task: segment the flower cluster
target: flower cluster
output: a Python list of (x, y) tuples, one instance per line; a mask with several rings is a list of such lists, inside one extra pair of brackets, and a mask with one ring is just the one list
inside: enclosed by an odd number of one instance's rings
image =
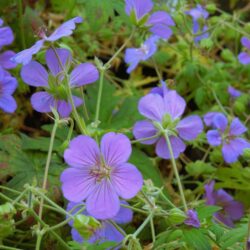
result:
[(139, 102), (138, 109), (141, 114), (147, 118), (147, 120), (139, 121), (134, 125), (133, 132), (134, 135), (137, 140), (141, 140), (141, 143), (146, 144), (152, 144), (156, 143), (156, 154), (160, 157), (166, 159), (171, 159), (170, 151), (166, 143), (165, 134), (168, 134), (173, 150), (174, 157), (177, 158), (185, 150), (186, 146), (182, 140), (190, 141), (194, 140), (203, 130), (203, 125), (200, 117), (195, 114), (181, 120), (180, 119), (185, 110), (186, 104), (185, 100), (173, 90), (164, 89), (163, 94), (159, 94), (159, 88), (156, 93), (150, 93), (143, 97)]
[(216, 129), (210, 130), (207, 133), (207, 137), (208, 143), (212, 146), (222, 146), (222, 153), (224, 160), (228, 163), (232, 163), (237, 161), (238, 157), (243, 154), (244, 149), (250, 148), (250, 143), (240, 136), (247, 131), (247, 128), (242, 124), (238, 118), (234, 118), (229, 125), (227, 118), (223, 114), (215, 112), (216, 113), (208, 113), (205, 118), (208, 125)]
[[(56, 108), (58, 111), (61, 117), (68, 117), (72, 110), (72, 107), (68, 99), (67, 84), (69, 84), (71, 88), (79, 87), (96, 81), (99, 77), (99, 73), (96, 67), (90, 63), (83, 63), (76, 66), (68, 76), (68, 71), (72, 63), (72, 56), (69, 50), (65, 49), (48, 49), (46, 52), (46, 60), (49, 70), (49, 74), (47, 71), (40, 63), (33, 61), (23, 66), (21, 72), (21, 76), (24, 82), (31, 86), (42, 87), (47, 91), (41, 91), (32, 95), (31, 102), (34, 109), (39, 112), (50, 112), (52, 108)], [(82, 99), (76, 96), (73, 96), (74, 105), (77, 107), (83, 103)]]

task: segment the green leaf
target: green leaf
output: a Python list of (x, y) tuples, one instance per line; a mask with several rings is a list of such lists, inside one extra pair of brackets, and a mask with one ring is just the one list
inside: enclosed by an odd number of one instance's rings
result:
[(202, 220), (213, 216), (215, 212), (219, 211), (220, 209), (221, 211), (221, 207), (217, 206), (203, 206), (201, 207), (197, 207), (196, 210), (198, 214), (199, 219)]
[(199, 177), (201, 175), (205, 175), (214, 173), (216, 170), (215, 166), (214, 168), (210, 163), (208, 163), (198, 160), (199, 161), (192, 162), (187, 164), (186, 167), (187, 172), (192, 176)]

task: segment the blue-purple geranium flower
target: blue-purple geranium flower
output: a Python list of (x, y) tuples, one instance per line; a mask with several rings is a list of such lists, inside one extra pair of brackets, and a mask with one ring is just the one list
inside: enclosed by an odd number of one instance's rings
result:
[(111, 132), (103, 136), (99, 147), (95, 140), (87, 136), (78, 136), (71, 141), (69, 147), (64, 154), (64, 158), (66, 162), (70, 167), (63, 172), (61, 176), (62, 188), (63, 193), (66, 199), (73, 202), (81, 202), (86, 200), (86, 208), (88, 213), (98, 219), (108, 219), (116, 216), (120, 208), (120, 204), (119, 197), (126, 199), (130, 199), (134, 197), (142, 187), (143, 181), (142, 176), (135, 166), (127, 162), (131, 153), (131, 144), (129, 139), (124, 135)]
[(196, 115), (192, 115), (180, 120), (181, 117), (184, 112), (186, 105), (185, 100), (173, 90), (163, 90), (163, 95), (156, 93), (150, 93), (140, 99), (138, 107), (140, 113), (147, 118), (147, 120), (139, 121), (134, 125), (133, 133), (136, 139), (141, 140), (141, 143), (146, 144), (152, 144), (156, 143), (156, 154), (160, 157), (166, 159), (170, 159), (170, 153), (164, 135), (165, 132), (169, 137), (173, 151), (174, 157), (176, 158), (187, 148), (183, 140), (190, 141), (194, 140), (203, 130), (203, 125), (200, 117)]
[(250, 39), (249, 39), (246, 37), (242, 37), (241, 39), (241, 43), (245, 48), (247, 50), (246, 52), (242, 52), (238, 55), (238, 59), (240, 63), (245, 65), (250, 63)]
[(151, 57), (157, 50), (157, 43), (159, 39), (159, 37), (155, 36), (151, 36), (142, 44), (140, 48), (130, 48), (126, 49), (125, 54), (125, 62), (130, 65), (129, 66), (127, 70), (127, 73), (130, 73), (136, 68), (140, 61), (145, 61)]
[[(95, 82), (99, 77), (99, 73), (96, 67), (90, 63), (83, 63), (76, 66), (69, 75), (68, 79), (66, 79), (65, 72), (67, 72), (72, 62), (72, 57), (70, 53), (67, 49), (49, 49), (46, 53), (46, 60), (49, 70), (49, 74), (47, 71), (40, 63), (33, 61), (26, 65), (24, 65), (21, 71), (21, 76), (24, 82), (31, 86), (42, 87), (47, 91), (41, 91), (32, 95), (31, 99), (31, 103), (34, 109), (39, 112), (51, 112), (51, 108), (56, 108), (58, 111), (61, 117), (68, 117), (72, 110), (72, 107), (68, 98), (67, 92), (66, 81), (69, 81), (70, 87), (74, 88)], [(73, 96), (74, 103), (76, 107), (80, 106), (83, 102), (81, 98)]]
[(64, 23), (55, 30), (51, 35), (47, 36), (45, 32), (40, 32), (39, 35), (42, 39), (37, 41), (33, 46), (20, 52), (15, 55), (12, 59), (14, 62), (23, 64), (24, 65), (28, 64), (32, 59), (32, 56), (40, 51), (46, 41), (49, 42), (54, 42), (63, 37), (69, 36), (74, 32), (72, 31), (76, 28), (76, 24), (84, 22), (82, 21), (84, 20), (80, 17), (76, 17), (74, 18), (69, 20)]
[(184, 224), (197, 228), (199, 228), (200, 227), (200, 223), (197, 212), (195, 210), (191, 209), (190, 208), (187, 212), (187, 218), (184, 222)]
[(242, 92), (238, 90), (231, 86), (228, 87), (228, 92), (230, 96), (234, 99), (242, 95)]
[(193, 34), (195, 35), (198, 33), (202, 33), (201, 35), (195, 36), (194, 40), (196, 44), (197, 43), (201, 40), (209, 37), (209, 33), (205, 31), (209, 30), (208, 29), (207, 25), (205, 25), (205, 21), (208, 17), (209, 15), (207, 11), (200, 5), (198, 4), (196, 7), (186, 12), (186, 13), (192, 17), (193, 21)]
[(244, 149), (249, 148), (250, 146), (249, 142), (248, 142), (240, 136), (247, 131), (247, 128), (242, 124), (238, 118), (234, 118), (230, 124), (228, 124), (228, 121), (224, 114), (219, 113), (214, 116), (212, 120), (212, 125), (215, 129), (207, 131), (207, 137), (208, 143), (212, 146), (222, 146), (222, 153), (224, 160), (228, 163), (232, 163), (237, 161), (238, 157), (243, 154)]
[[(113, 241), (119, 243), (124, 239), (124, 235), (120, 232), (107, 220), (102, 220), (101, 222), (101, 226), (94, 231), (92, 236), (91, 237), (88, 241), (90, 243), (102, 243), (106, 241)], [(129, 209), (121, 206), (116, 216), (110, 219), (111, 220), (112, 220), (118, 224), (126, 224), (132, 221), (133, 216), (133, 212)], [(71, 234), (73, 239), (74, 240), (80, 243), (84, 242), (83, 238), (75, 228), (72, 228)], [(80, 210), (79, 203), (70, 202), (67, 207), (67, 211), (71, 211), (74, 207), (79, 206), (72, 212), (72, 216)], [(122, 204), (128, 205), (129, 204), (125, 201), (121, 201), (121, 205)], [(88, 216), (89, 214), (85, 211), (81, 213)], [(70, 221), (69, 224), (72, 227), (73, 227), (73, 221)]]
[(13, 113), (16, 109), (17, 105), (15, 100), (12, 96), (17, 87), (17, 82), (15, 78), (10, 75), (7, 71), (4, 71), (0, 66), (0, 109), (1, 109), (5, 112), (9, 113)]
[(206, 203), (207, 205), (211, 205), (220, 206), (222, 209), (214, 214), (214, 217), (221, 222), (230, 227), (234, 227), (234, 221), (236, 221), (240, 219), (243, 215), (244, 214), (244, 210), (243, 205), (239, 202), (235, 201), (232, 196), (222, 189), (214, 190), (215, 181), (211, 181), (210, 183), (205, 185), (205, 195)]
[(164, 11), (157, 11), (151, 14), (150, 13), (153, 7), (153, 2), (150, 0), (125, 0), (126, 5), (125, 6), (125, 10), (127, 14), (127, 15), (132, 16), (131, 15), (135, 16), (137, 25), (141, 25), (141, 21), (145, 28), (148, 28), (151, 33), (160, 37), (164, 39), (168, 39), (172, 34), (172, 31), (170, 27), (175, 25), (174, 21), (168, 13)]

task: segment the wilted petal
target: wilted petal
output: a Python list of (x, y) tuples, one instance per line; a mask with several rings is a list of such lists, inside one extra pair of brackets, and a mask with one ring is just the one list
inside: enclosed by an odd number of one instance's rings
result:
[(238, 157), (243, 153), (244, 149), (249, 148), (250, 146), (250, 144), (245, 140), (241, 138), (235, 138), (237, 139), (232, 139), (229, 143), (225, 143), (222, 148), (222, 152), (224, 160), (228, 163), (232, 163), (236, 161), (237, 161)]
[[(171, 157), (168, 146), (167, 145), (166, 139), (163, 137), (162, 136), (158, 142), (157, 141), (156, 148), (156, 152), (158, 156), (164, 159), (171, 159)], [(184, 152), (186, 147), (182, 140), (180, 138), (172, 136), (169, 137), (173, 152), (174, 158), (178, 158), (180, 154), (180, 153)]]
[(137, 19), (138, 20), (139, 20), (145, 15), (151, 11), (153, 7), (153, 2), (150, 0), (125, 0), (126, 5), (125, 6), (125, 10), (128, 16), (129, 15), (130, 15), (132, 11), (136, 11), (135, 12)]
[(28, 64), (32, 59), (32, 56), (37, 53), (39, 52), (42, 47), (44, 43), (44, 40), (38, 40), (33, 46), (18, 53), (14, 56), (11, 60), (16, 63), (20, 63), (24, 65)]
[(224, 132), (227, 127), (228, 123), (228, 121), (225, 115), (221, 113), (218, 113), (220, 114), (214, 116), (213, 120), (213, 124), (215, 127), (223, 132)]
[(250, 63), (250, 55), (246, 52), (241, 52), (238, 56), (238, 58), (239, 62), (245, 65)]
[(160, 95), (156, 94), (148, 94), (140, 99), (138, 106), (139, 112), (146, 117), (152, 120), (154, 120), (160, 122), (161, 122), (163, 115), (165, 114), (164, 109), (164, 103), (163, 99)]
[(6, 45), (8, 45), (12, 43), (14, 39), (14, 36), (12, 31), (11, 28), (6, 26), (7, 27), (1, 27), (0, 30), (0, 48)]
[(241, 44), (245, 47), (250, 50), (250, 39), (249, 39), (246, 37), (242, 37), (241, 40)]
[(185, 140), (189, 141), (190, 140), (194, 140), (203, 130), (203, 125), (202, 121), (200, 117), (196, 115), (193, 115), (183, 119), (178, 123), (176, 128), (178, 132), (180, 137)]
[(17, 106), (15, 99), (10, 95), (1, 95), (0, 98), (0, 109), (1, 109), (5, 112), (9, 113), (13, 113), (16, 110)]
[(125, 199), (130, 199), (134, 197), (140, 190), (142, 187), (143, 183), (143, 179), (141, 174), (135, 166), (129, 163), (124, 163), (115, 167), (113, 170), (111, 174), (111, 182), (113, 187), (119, 196)]
[[(144, 121), (140, 121), (136, 122), (133, 129), (133, 133), (135, 137), (138, 141), (138, 139), (148, 138), (156, 135), (157, 133), (157, 131), (153, 125), (152, 122), (145, 120)], [(147, 145), (154, 144), (158, 139), (159, 138), (156, 138), (152, 139), (146, 140), (139, 142), (143, 144), (149, 144)]]
[(247, 129), (241, 122), (238, 118), (234, 118), (230, 126), (229, 134), (231, 135), (238, 136), (242, 134), (247, 131)]
[(96, 166), (99, 164), (100, 160), (100, 153), (99, 148), (95, 140), (88, 136), (85, 136), (81, 135), (76, 137), (72, 140), (71, 141), (69, 145), (69, 148), (65, 150), (64, 155), (64, 159), (67, 164), (72, 167), (78, 168), (82, 168), (92, 166)]
[(89, 63), (82, 63), (74, 68), (70, 75), (70, 85), (73, 86), (81, 86), (95, 82), (99, 77), (99, 73), (97, 69), (93, 64)]
[(72, 60), (72, 56), (69, 50), (63, 48), (51, 49), (51, 48), (46, 51), (46, 62), (49, 68), (52, 75), (56, 76), (61, 72), (65, 70), (71, 62)]
[(117, 133), (111, 132), (106, 134), (102, 137), (101, 144), (101, 152), (102, 152), (105, 163), (109, 165), (111, 167), (124, 163), (127, 161), (130, 155), (132, 150), (130, 140), (125, 135)]
[(118, 212), (120, 208), (120, 202), (117, 194), (109, 180), (104, 178), (100, 182), (96, 182), (91, 193), (88, 197), (86, 203), (86, 205), (88, 213), (98, 219), (104, 220), (105, 219), (110, 219), (114, 217)]
[(31, 61), (31, 62), (23, 66), (21, 72), (21, 76), (23, 81), (27, 84), (31, 86), (40, 87), (47, 87), (48, 85), (48, 74), (45, 68), (39, 63), (35, 61)]
[(191, 209), (190, 208), (187, 212), (187, 214), (188, 218), (184, 221), (184, 224), (192, 226), (196, 228), (199, 228), (200, 227), (200, 223), (197, 212), (195, 210)]
[(73, 31), (76, 27), (76, 24), (84, 22), (82, 21), (84, 20), (80, 17), (76, 17), (67, 21), (60, 26), (45, 40), (50, 41), (52, 42), (57, 40), (61, 38), (66, 36), (70, 36), (73, 32)]
[(6, 69), (11, 69), (16, 67), (16, 63), (15, 63), (10, 60), (14, 55), (15, 57), (15, 52), (11, 51), (6, 51), (1, 54), (0, 55), (0, 63), (1, 67), (5, 68)]
[(133, 217), (133, 211), (130, 209), (122, 206), (122, 204), (127, 205), (129, 205), (128, 202), (127, 202), (123, 200), (120, 201), (121, 204), (120, 209), (118, 213), (115, 217), (112, 218), (112, 220), (119, 224), (125, 224), (131, 222)]
[(178, 96), (177, 92), (172, 90), (173, 91), (169, 91), (164, 95), (165, 111), (166, 112), (170, 114), (173, 120), (174, 119), (179, 118), (183, 113), (185, 109), (186, 105), (186, 103), (184, 99), (179, 95)]
[(51, 112), (51, 107), (54, 107), (55, 105), (55, 100), (53, 96), (44, 91), (40, 92), (38, 92), (32, 95), (31, 98), (31, 103), (33, 108), (37, 111), (43, 113)]
[(217, 146), (221, 145), (222, 141), (222, 138), (219, 132), (217, 131), (219, 130), (209, 130), (206, 135), (207, 139), (209, 144), (213, 146)]
[(91, 167), (84, 166), (86, 167), (82, 168), (68, 168), (63, 171), (61, 175), (60, 180), (62, 183), (62, 191), (65, 198), (70, 201), (75, 202), (81, 202), (87, 198), (94, 191), (95, 183), (95, 178), (90, 175)]

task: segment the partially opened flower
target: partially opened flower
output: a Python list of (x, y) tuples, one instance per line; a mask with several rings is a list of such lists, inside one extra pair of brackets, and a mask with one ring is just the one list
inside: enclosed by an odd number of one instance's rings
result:
[[(101, 226), (95, 230), (94, 230), (92, 235), (88, 240), (89, 243), (102, 243), (106, 241), (113, 241), (118, 243), (122, 241), (124, 239), (124, 235), (116, 229), (114, 225), (108, 220), (102, 220), (101, 222)], [(133, 213), (131, 209), (125, 208), (121, 206), (116, 216), (109, 219), (119, 224), (126, 224), (132, 221)], [(78, 231), (74, 228), (73, 227), (73, 221), (72, 219), (69, 223), (69, 224), (72, 228), (71, 232), (73, 240), (74, 240), (80, 243), (84, 242), (83, 238)], [(77, 205), (81, 204), (79, 203), (70, 202), (67, 207), (67, 211), (71, 211), (74, 207), (78, 206), (78, 208), (74, 210), (71, 214), (73, 214), (73, 215), (79, 211), (80, 207)], [(125, 201), (121, 201), (121, 205), (122, 204), (128, 205), (129, 204)], [(85, 211), (81, 213), (88, 216), (89, 215), (87, 211)]]
[(247, 52), (242, 52), (238, 55), (238, 59), (240, 63), (245, 65), (250, 63), (250, 39), (249, 39), (246, 37), (242, 37), (241, 40), (241, 44), (245, 47), (246, 51)]
[(106, 219), (114, 217), (118, 212), (120, 208), (120, 204), (119, 197), (126, 199), (130, 199), (134, 197), (142, 187), (143, 181), (142, 176), (135, 166), (127, 162), (131, 153), (131, 144), (128, 138), (124, 135), (111, 132), (103, 136), (99, 147), (95, 140), (87, 136), (78, 136), (71, 141), (69, 147), (64, 154), (64, 158), (66, 162), (70, 167), (63, 172), (61, 176), (62, 188), (63, 193), (66, 199), (73, 202), (77, 202), (86, 201), (86, 208), (88, 213), (92, 216), (98, 219)]
[(11, 76), (8, 72), (4, 71), (0, 66), (0, 109), (1, 109), (5, 112), (9, 113), (13, 113), (16, 109), (17, 105), (15, 100), (12, 96), (17, 87), (17, 82), (15, 78)]
[(150, 13), (153, 7), (153, 2), (150, 0), (125, 0), (126, 5), (125, 6), (125, 10), (127, 14), (128, 15), (136, 19), (135, 21), (137, 25), (142, 26), (145, 28), (148, 28), (151, 33), (160, 37), (164, 39), (168, 39), (172, 34), (172, 31), (170, 27), (175, 25), (174, 21), (168, 13), (164, 11), (157, 11), (151, 14), (152, 13)]
[(23, 64), (24, 65), (28, 64), (32, 59), (32, 56), (40, 51), (43, 46), (45, 42), (54, 42), (63, 37), (69, 36), (74, 32), (72, 31), (76, 28), (76, 24), (84, 22), (82, 21), (84, 20), (80, 17), (76, 17), (74, 18), (69, 20), (64, 23), (55, 30), (51, 35), (47, 36), (45, 32), (40, 32), (39, 35), (42, 39), (37, 41), (33, 46), (20, 52), (15, 55), (12, 59), (14, 62)]
[(206, 203), (207, 205), (211, 205), (220, 206), (222, 209), (214, 214), (214, 217), (221, 222), (230, 227), (234, 227), (234, 221), (236, 221), (240, 219), (243, 215), (244, 214), (244, 210), (243, 205), (239, 202), (235, 201), (232, 196), (222, 189), (214, 190), (215, 181), (211, 181), (210, 183), (205, 185), (205, 197)]
[(194, 39), (195, 43), (197, 43), (201, 40), (209, 37), (209, 33), (207, 32), (208, 28), (206, 24), (205, 26), (205, 21), (208, 17), (209, 15), (207, 11), (200, 5), (198, 4), (196, 7), (186, 12), (186, 13), (192, 17), (193, 21), (193, 34), (195, 35), (198, 33), (202, 33), (201, 35), (197, 35)]
[(147, 118), (147, 120), (139, 121), (134, 125), (133, 133), (136, 139), (141, 141), (144, 144), (152, 144), (156, 143), (156, 154), (160, 157), (166, 159), (171, 159), (169, 148), (168, 148), (164, 134), (168, 135), (172, 146), (174, 157), (176, 158), (187, 148), (183, 140), (190, 141), (194, 140), (203, 130), (203, 125), (200, 117), (196, 115), (192, 115), (180, 120), (186, 106), (186, 102), (182, 97), (178, 95), (176, 91), (170, 90), (166, 90), (162, 97), (159, 93), (150, 93), (140, 99), (138, 107), (140, 113)]
[(208, 143), (212, 146), (222, 146), (222, 153), (224, 160), (228, 163), (232, 163), (237, 161), (238, 157), (243, 154), (244, 149), (249, 148), (250, 144), (246, 140), (241, 137), (242, 134), (247, 131), (247, 128), (242, 124), (238, 118), (234, 118), (230, 124), (228, 124), (228, 119), (221, 113), (214, 116), (212, 123), (212, 126), (216, 129), (207, 131), (207, 137)]
[(238, 90), (231, 86), (228, 87), (228, 92), (233, 99), (234, 99), (242, 95), (242, 92)]
[(184, 222), (184, 224), (197, 228), (199, 228), (200, 227), (200, 223), (197, 212), (195, 210), (191, 209), (190, 208), (187, 212), (187, 218)]
[[(42, 87), (46, 90), (38, 92), (32, 95), (31, 99), (31, 103), (34, 109), (39, 112), (51, 112), (51, 108), (56, 108), (58, 111), (61, 117), (68, 117), (72, 111), (72, 107), (68, 99), (67, 88), (67, 80), (71, 88), (74, 88), (95, 82), (99, 76), (99, 72), (93, 64), (89, 63), (83, 63), (78, 65), (73, 69), (68, 77), (65, 75), (71, 65), (72, 59), (70, 52), (66, 49), (49, 49), (46, 53), (46, 60), (49, 70), (49, 74), (47, 71), (40, 63), (33, 61), (26, 65), (24, 65), (21, 71), (21, 76), (24, 82), (31, 86), (38, 87)], [(76, 107), (80, 106), (83, 102), (81, 98), (73, 95), (73, 100)]]
[(155, 36), (151, 36), (142, 44), (140, 48), (130, 48), (126, 49), (125, 54), (125, 62), (130, 65), (129, 66), (127, 70), (127, 73), (130, 73), (136, 68), (140, 61), (145, 61), (151, 57), (157, 50), (157, 43), (159, 39), (159, 37)]

